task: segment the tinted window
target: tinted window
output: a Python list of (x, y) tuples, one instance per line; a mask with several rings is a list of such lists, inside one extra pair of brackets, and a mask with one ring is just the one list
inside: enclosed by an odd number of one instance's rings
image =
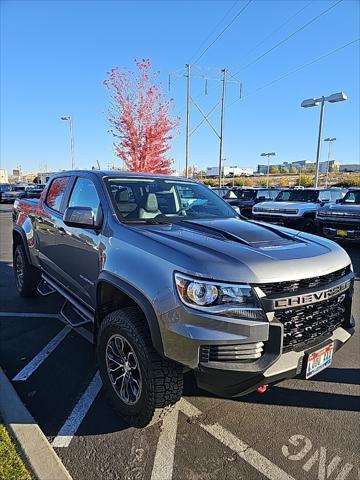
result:
[(341, 203), (348, 204), (355, 204), (360, 205), (360, 191), (349, 191), (345, 196)]
[(100, 201), (94, 184), (91, 180), (84, 178), (78, 178), (72, 191), (69, 202), (68, 207), (87, 207), (92, 208), (96, 216), (99, 207)]
[(276, 201), (284, 201), (305, 202), (316, 202), (318, 198), (318, 192), (314, 190), (285, 190), (280, 192), (278, 196), (276, 197)]
[(61, 205), (64, 194), (70, 177), (58, 177), (53, 180), (48, 191), (45, 204), (54, 210), (61, 212)]

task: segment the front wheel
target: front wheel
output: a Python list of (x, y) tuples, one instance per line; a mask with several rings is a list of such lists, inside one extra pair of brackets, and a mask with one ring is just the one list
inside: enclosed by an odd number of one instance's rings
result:
[(129, 425), (140, 428), (156, 422), (180, 399), (183, 387), (183, 368), (175, 362), (160, 357), (153, 347), (150, 334), (146, 320), (141, 310), (135, 307), (131, 307), (115, 311), (106, 316), (100, 326), (97, 345), (97, 354), (100, 373), (106, 393), (115, 411), (123, 417)]
[(315, 234), (316, 232), (316, 228), (314, 219), (310, 218), (305, 218), (304, 222), (303, 223), (303, 230), (308, 233)]

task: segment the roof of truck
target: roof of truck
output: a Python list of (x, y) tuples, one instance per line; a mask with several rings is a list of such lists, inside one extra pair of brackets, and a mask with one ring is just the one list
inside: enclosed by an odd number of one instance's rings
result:
[(138, 172), (140, 173), (118, 170), (89, 170), (84, 169), (80, 170), (70, 170), (58, 172), (52, 176), (63, 176), (71, 174), (72, 175), (89, 174), (93, 174), (100, 177), (117, 177), (142, 178), (160, 178), (172, 180), (177, 180), (193, 182), (197, 182), (197, 179), (188, 178), (181, 176), (167, 175), (163, 174), (145, 173)]

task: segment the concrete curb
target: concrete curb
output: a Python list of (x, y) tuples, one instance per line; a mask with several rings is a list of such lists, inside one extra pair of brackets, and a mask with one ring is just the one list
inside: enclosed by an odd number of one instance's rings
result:
[(29, 412), (21, 401), (14, 388), (0, 367), (0, 412), (3, 419), (12, 436), (16, 439), (32, 471), (38, 480), (73, 480), (67, 471), (45, 436)]

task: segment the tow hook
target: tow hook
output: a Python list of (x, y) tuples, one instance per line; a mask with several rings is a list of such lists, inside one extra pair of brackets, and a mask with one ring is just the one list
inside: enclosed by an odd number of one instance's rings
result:
[(256, 389), (257, 393), (262, 394), (263, 394), (267, 391), (268, 387), (268, 384), (263, 384), (265, 385), (260, 386)]

